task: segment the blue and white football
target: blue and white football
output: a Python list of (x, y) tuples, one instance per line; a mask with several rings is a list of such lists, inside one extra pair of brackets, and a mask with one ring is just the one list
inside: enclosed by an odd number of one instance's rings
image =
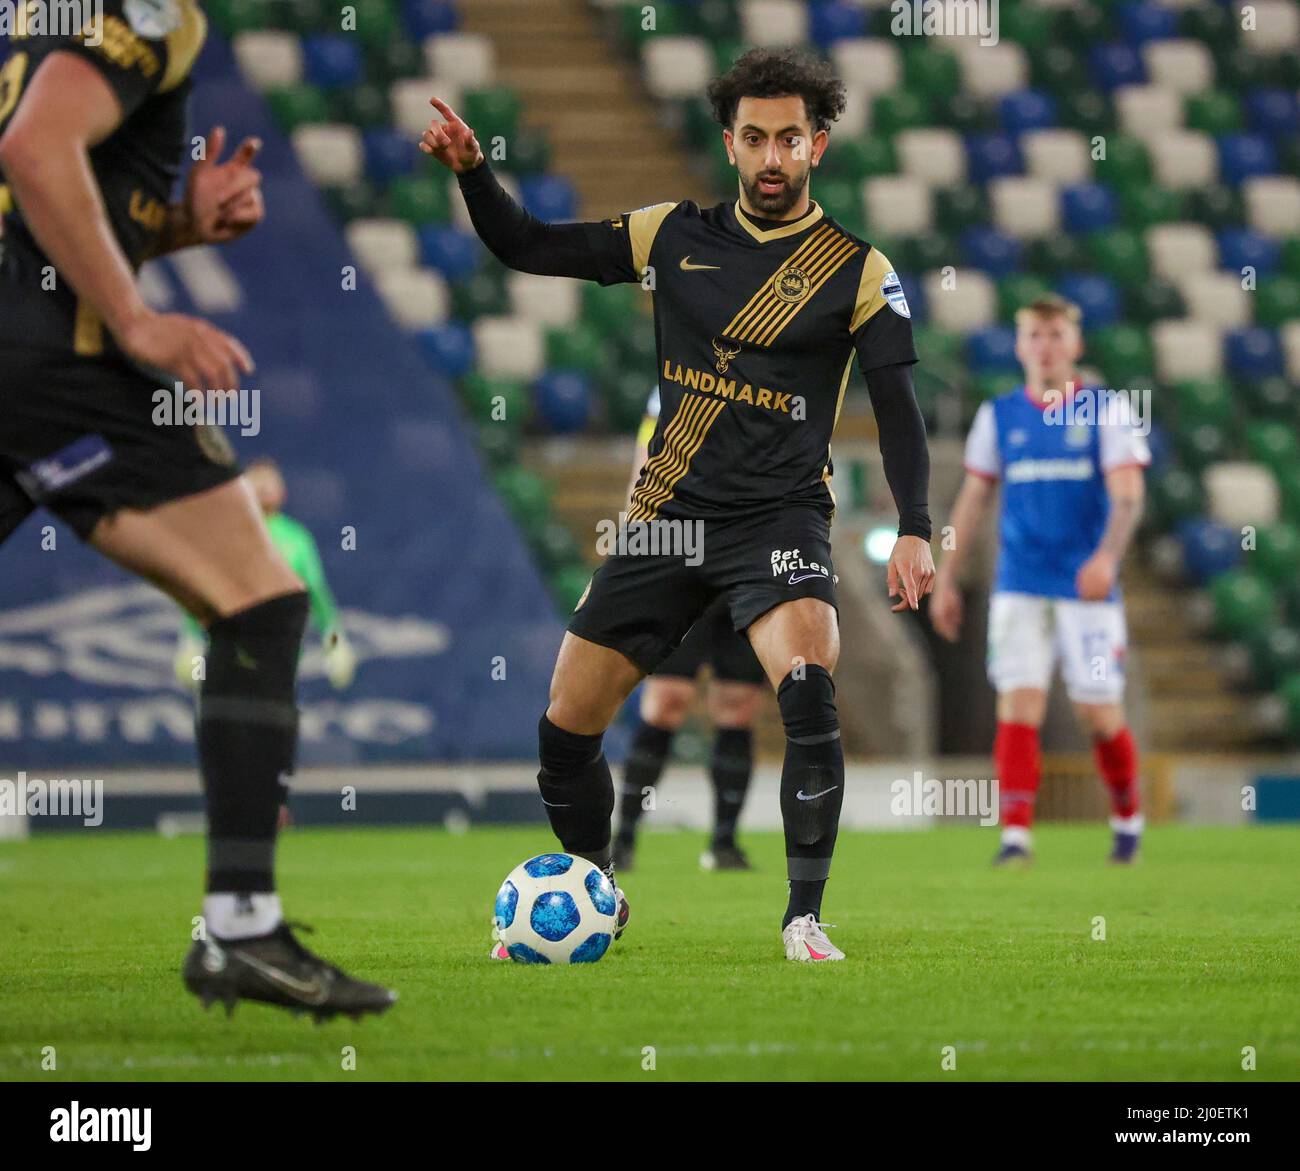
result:
[(617, 906), (615, 888), (607, 876), (590, 861), (567, 853), (547, 853), (526, 860), (507, 876), (496, 896), (493, 919), (501, 944), (515, 962), (539, 964), (591, 963), (600, 960), (613, 940)]

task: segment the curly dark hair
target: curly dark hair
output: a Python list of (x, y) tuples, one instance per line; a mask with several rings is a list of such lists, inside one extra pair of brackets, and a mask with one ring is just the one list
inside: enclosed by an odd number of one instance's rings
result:
[(814, 131), (828, 130), (846, 107), (846, 91), (843, 82), (836, 76), (830, 63), (796, 49), (780, 50), (757, 48), (743, 54), (726, 73), (714, 79), (707, 88), (707, 96), (712, 105), (714, 118), (723, 128), (733, 128), (739, 102), (744, 97), (764, 98), (796, 95), (802, 97)]

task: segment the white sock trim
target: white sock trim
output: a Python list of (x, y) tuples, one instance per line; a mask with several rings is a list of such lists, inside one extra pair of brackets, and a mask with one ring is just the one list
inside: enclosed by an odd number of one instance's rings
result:
[(1015, 826), (1003, 826), (1001, 833), (1001, 845), (1006, 846), (1017, 846), (1028, 850), (1031, 840), (1031, 832), (1027, 827)]
[(203, 908), (206, 930), (209, 935), (223, 940), (242, 939), (265, 935), (274, 930), (282, 920), (280, 897), (273, 893), (257, 893), (249, 895), (240, 895), (233, 893), (215, 893), (205, 896)]
[(1141, 834), (1145, 827), (1144, 816), (1140, 813), (1136, 813), (1126, 818), (1111, 816), (1109, 820), (1110, 828), (1115, 832), (1129, 834)]

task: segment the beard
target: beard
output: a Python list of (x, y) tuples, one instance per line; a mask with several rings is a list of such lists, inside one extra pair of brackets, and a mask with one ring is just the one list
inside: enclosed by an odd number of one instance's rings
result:
[(780, 191), (769, 193), (763, 191), (759, 185), (759, 179), (766, 177), (776, 177), (760, 172), (751, 179), (741, 176), (741, 185), (749, 204), (755, 211), (772, 218), (780, 218), (792, 209), (807, 185), (810, 172), (808, 168), (801, 174), (792, 179), (783, 175), (780, 177), (784, 185)]

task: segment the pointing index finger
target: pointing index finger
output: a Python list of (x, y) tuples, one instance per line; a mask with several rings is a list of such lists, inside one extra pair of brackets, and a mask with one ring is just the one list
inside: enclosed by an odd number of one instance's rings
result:
[(443, 117), (448, 123), (460, 126), (464, 125), (462, 121), (456, 113), (449, 105), (439, 98), (435, 96), (430, 98), (430, 103)]

